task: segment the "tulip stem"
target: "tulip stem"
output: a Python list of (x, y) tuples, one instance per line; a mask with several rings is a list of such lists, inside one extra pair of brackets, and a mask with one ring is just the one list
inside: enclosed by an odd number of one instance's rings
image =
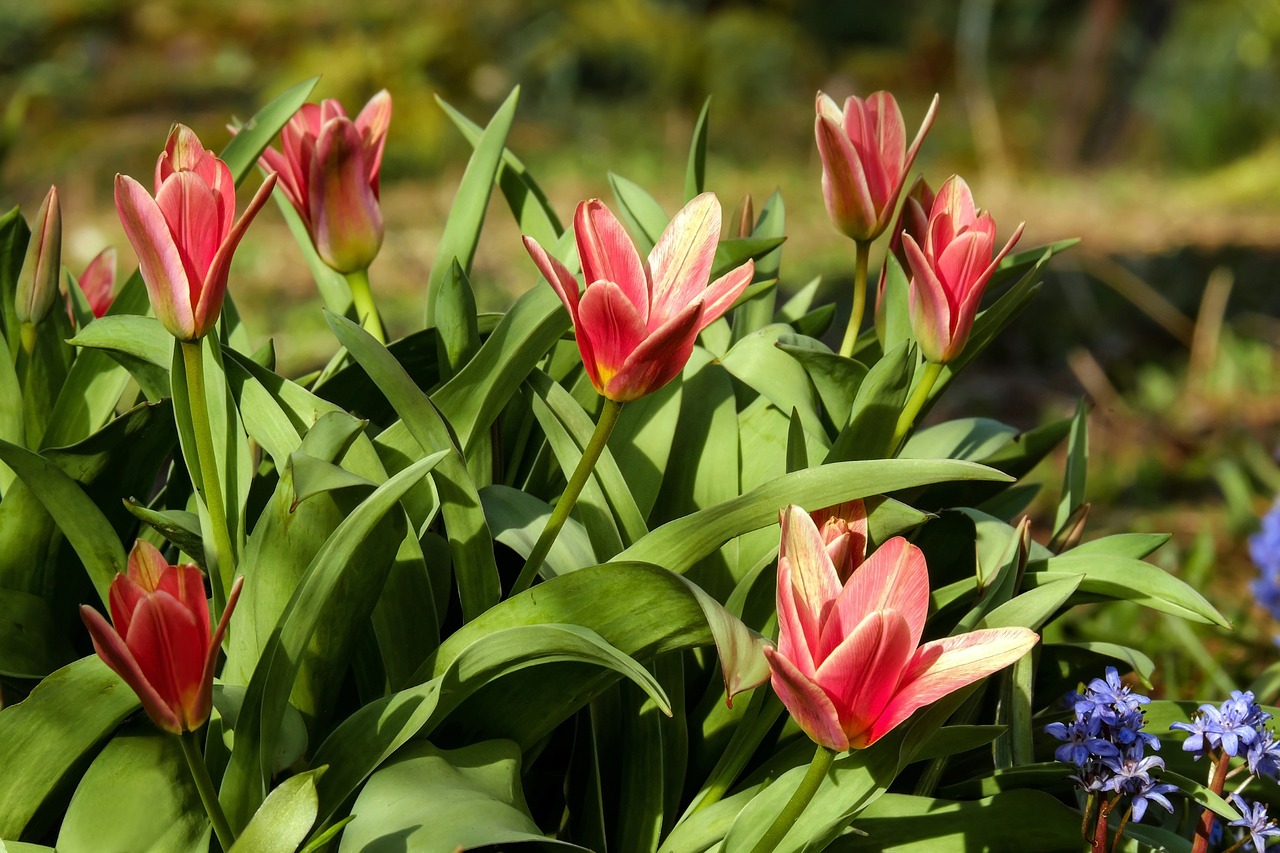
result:
[(220, 845), (224, 851), (229, 851), (236, 839), (220, 803), (206, 764), (202, 755), (197, 734), (193, 731), (186, 731), (178, 736), (189, 768), (207, 814)]
[(367, 269), (363, 269), (347, 273), (345, 277), (349, 285), (359, 324), (375, 338), (379, 343), (386, 343), (386, 337), (381, 320), (372, 296), (370, 282)]
[(819, 744), (814, 756), (804, 777), (796, 790), (781, 812), (753, 849), (751, 853), (771, 853), (783, 839), (789, 830), (798, 820), (817, 791), (831, 766), (836, 752)]
[(943, 363), (927, 362), (923, 374), (913, 390), (899, 417), (889, 448), (889, 457), (896, 454), (927, 400), (942, 371)]
[(234, 577), (234, 551), (228, 526), (220, 476), (215, 455), (203, 364), (203, 340), (181, 341), (186, 375), (191, 420), (195, 438), (199, 476), (192, 478), (210, 518), (213, 544), (212, 565), (209, 572), (215, 605), (215, 617), (220, 615), (226, 594), (225, 578)]
[(623, 403), (606, 398), (599, 420), (565, 489), (510, 591), (511, 596), (519, 594), (530, 586), (566, 521), (605, 447), (622, 409)]
[(868, 261), (871, 241), (855, 241), (856, 253), (852, 311), (840, 350), (840, 356), (852, 357), (865, 311), (867, 285)]

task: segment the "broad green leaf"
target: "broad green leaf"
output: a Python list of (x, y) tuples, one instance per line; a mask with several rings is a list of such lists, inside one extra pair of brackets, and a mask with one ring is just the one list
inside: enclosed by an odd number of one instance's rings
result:
[[(496, 540), (511, 548), (523, 558), (527, 558), (550, 517), (552, 511), (550, 505), (530, 494), (507, 486), (491, 485), (478, 490), (486, 518)], [(599, 562), (586, 531), (578, 521), (571, 516), (555, 540), (545, 561), (553, 576), (567, 573)]]
[[(281, 773), (292, 765), (307, 752), (309, 740), (305, 722), (296, 708), (291, 706), (286, 709), (276, 741), (276, 753), (272, 756), (271, 771), (273, 775)], [(238, 723), (247, 689), (241, 685), (215, 682), (212, 691), (212, 702), (220, 717), (224, 731), (233, 733)]]
[(289, 466), (291, 470), (295, 499), (289, 510), (295, 510), (300, 503), (315, 495), (350, 488), (359, 488), (372, 490), (377, 484), (346, 469), (331, 462), (300, 452), (296, 452), (290, 456)]
[(614, 562), (629, 561), (652, 562), (680, 573), (727, 541), (746, 532), (777, 523), (779, 510), (793, 503), (814, 510), (847, 501), (948, 480), (1006, 481), (1005, 476), (991, 469), (968, 462), (945, 460), (868, 460), (828, 464), (787, 474), (736, 498), (664, 524), (616, 557)]
[(1068, 552), (1044, 561), (1035, 561), (1029, 564), (1024, 583), (1029, 586), (1040, 586), (1069, 574), (1084, 575), (1079, 591), (1115, 599), (1133, 601), (1144, 606), (1194, 621), (1211, 623), (1230, 629), (1230, 623), (1202, 596), (1184, 582), (1157, 567), (1139, 560), (1116, 556), (1097, 554), (1078, 555)]
[(1059, 536), (1078, 508), (1086, 502), (1086, 479), (1088, 466), (1087, 407), (1084, 400), (1080, 400), (1072, 424), (1070, 436), (1061, 497), (1057, 509), (1054, 525), (1054, 538)]
[(791, 334), (791, 328), (783, 324), (772, 324), (748, 335), (736, 343), (720, 361), (726, 370), (762, 395), (784, 413), (798, 411), (806, 430), (816, 436), (825, 436), (825, 430), (817, 410), (817, 401), (806, 378), (805, 369), (797, 360), (777, 347), (781, 338)]
[(1068, 601), (1074, 592), (1081, 587), (1081, 578), (1067, 575), (1018, 595), (991, 610), (977, 623), (976, 628), (1024, 627), (1037, 630)]
[(608, 179), (618, 204), (618, 217), (628, 228), (635, 243), (635, 248), (641, 258), (647, 258), (671, 219), (652, 196), (637, 184), (610, 171)]
[(201, 553), (202, 541), (198, 515), (182, 510), (161, 511), (145, 507), (133, 499), (128, 499), (124, 502), (127, 510), (137, 518), (150, 526), (188, 555)]
[[(8, 348), (5, 339), (0, 334), (0, 398), (10, 403), (0, 408), (0, 440), (22, 447), (26, 447), (23, 413), (23, 402), (18, 377), (12, 361), (5, 356)], [(0, 463), (0, 496), (6, 494), (16, 475), (6, 466)]]
[(1211, 810), (1227, 821), (1241, 820), (1241, 814), (1226, 798), (1214, 793), (1208, 786), (1203, 783), (1171, 771), (1162, 770), (1159, 775), (1159, 781), (1177, 785), (1181, 791), (1202, 806)]
[[(755, 296), (734, 309), (733, 322), (733, 336), (736, 341), (748, 334), (773, 322), (778, 289), (771, 288)], [(751, 237), (766, 239), (770, 238), (779, 239), (784, 237), (786, 225), (785, 206), (780, 192), (775, 189), (765, 204), (753, 228)], [(782, 250), (780, 246), (765, 254), (756, 257), (754, 280), (763, 281), (779, 277)]]
[(16, 362), (20, 347), (20, 326), (16, 313), (16, 285), (24, 260), (25, 250), (30, 237), (30, 229), (17, 206), (0, 217), (0, 318), (3, 322), (3, 336), (8, 344), (8, 352), (11, 362)]
[(436, 326), (437, 361), (439, 366), (441, 380), (446, 381), (457, 373), (479, 348), (480, 343), (474, 294), (466, 273), (456, 259), (448, 272), (430, 294)]
[(954, 375), (958, 373), (983, 351), (1017, 316), (1027, 306), (1039, 287), (1037, 277), (1053, 253), (1052, 248), (1044, 251), (1037, 262), (1004, 294), (992, 305), (977, 315), (967, 343), (961, 354), (944, 368), (934, 391), (934, 398), (944, 389)]
[(343, 833), (339, 852), (387, 849), (413, 850), (422, 853), (450, 853), (476, 847), (535, 841), (548, 850), (581, 850), (585, 848), (547, 838), (530, 817), (521, 786), (520, 747), (508, 741), (485, 741), (454, 750), (439, 749), (426, 742), (402, 749), (396, 760), (371, 776), (353, 806), (354, 818)]
[(74, 768), (81, 767), (89, 754), (140, 704), (130, 688), (96, 656), (89, 656), (66, 666), (41, 681), (24, 701), (0, 710), (0, 766), (6, 769), (0, 776), (0, 837), (41, 836), (56, 815), (41, 811), (41, 807)]
[(1074, 649), (1111, 658), (1121, 662), (1134, 670), (1144, 682), (1150, 685), (1149, 679), (1155, 670), (1155, 663), (1150, 657), (1136, 649), (1114, 643), (1095, 641), (1079, 641), (1077, 642), (1057, 642), (1045, 645), (1047, 649)]
[(939, 728), (914, 757), (916, 761), (930, 760), (934, 758), (953, 755), (987, 745), (1004, 732), (1005, 727), (1001, 725), (950, 725)]
[(1106, 536), (1079, 544), (1072, 551), (1077, 556), (1084, 554), (1103, 554), (1141, 560), (1145, 558), (1168, 542), (1172, 535), (1165, 533), (1154, 534), (1134, 533), (1122, 533)]
[(435, 291), (444, 286), (453, 264), (458, 263), (464, 272), (469, 272), (478, 245), (485, 215), (505, 149), (505, 144), (515, 112), (520, 90), (516, 87), (495, 113), (475, 147), (462, 178), (439, 241), (427, 285), (428, 295), (426, 317), (426, 326), (436, 326), (434, 313)]
[(850, 418), (840, 431), (826, 458), (827, 463), (863, 459), (875, 459), (890, 452), (889, 444), (896, 428), (897, 420), (905, 405), (916, 361), (915, 349), (910, 345), (903, 345), (882, 357), (869, 371), (859, 386), (851, 410)]
[(706, 166), (709, 111), (712, 97), (708, 97), (704, 102), (695, 126), (687, 162), (685, 181), (685, 200), (689, 201), (705, 190), (706, 179)]
[(118, 733), (95, 758), (77, 785), (59, 832), (56, 849), (70, 853), (98, 853), (105, 850), (126, 850), (141, 853), (197, 853), (208, 849), (210, 825), (177, 738), (156, 729), (149, 720), (141, 720)]
[[(749, 259), (767, 255), (778, 249), (785, 241), (785, 237), (753, 237), (725, 239), (717, 244), (710, 279), (713, 281), (743, 264)], [(737, 304), (745, 303), (756, 296), (770, 291), (776, 288), (777, 281), (753, 275), (754, 282), (744, 293)]]
[(682, 403), (683, 379), (679, 376), (661, 389), (624, 406), (609, 440), (608, 447), (643, 519), (651, 516), (671, 453)]
[(306, 101), (319, 79), (317, 75), (290, 88), (263, 107), (248, 121), (243, 125), (223, 149), (219, 158), (226, 162), (238, 188), (246, 179), (264, 149)]
[[(515, 216), (521, 233), (532, 237), (545, 247), (549, 247), (563, 233), (563, 228), (544, 193), (528, 173), (523, 163), (508, 149), (504, 149), (500, 168), (496, 180), (511, 210)], [(453, 107), (437, 96), (437, 102), (472, 146), (476, 146), (482, 136), (482, 128), (464, 116)]]
[(111, 356), (132, 375), (150, 399), (154, 401), (170, 394), (169, 371), (173, 356), (174, 339), (155, 318), (129, 314), (105, 316), (94, 321), (79, 331), (68, 343), (76, 346), (99, 350)]
[(0, 440), (0, 460), (9, 466), (30, 490), (56, 522), (60, 530), (82, 561), (103, 603), (107, 602), (107, 591), (112, 579), (126, 568), (126, 557), (120, 541), (111, 525), (79, 484), (46, 458), (23, 448)]
[(900, 453), (901, 458), (952, 458), (983, 462), (1009, 444), (1019, 434), (1017, 429), (994, 420), (985, 418), (964, 418), (945, 422), (916, 432), (906, 442)]
[(810, 281), (799, 290), (782, 305), (778, 312), (777, 320), (784, 322), (794, 325), (801, 318), (809, 313), (817, 296), (821, 281), (820, 277)]
[[(886, 252), (884, 271), (884, 291), (878, 298), (885, 301), (882, 309), (877, 301), (876, 314), (876, 329), (878, 337), (882, 335), (880, 342), (882, 351), (886, 352), (891, 351), (899, 345), (913, 339), (909, 309), (909, 278), (892, 252)], [(883, 314), (883, 329), (881, 320)]]
[(796, 360), (808, 375), (831, 422), (838, 427), (848, 423), (858, 391), (868, 372), (862, 363), (831, 352), (824, 347), (820, 349), (804, 344), (812, 339), (793, 336), (788, 339), (779, 341), (778, 348)]
[(232, 846), (230, 853), (294, 853), (306, 837), (317, 815), (318, 801), (316, 783), (327, 768), (321, 767), (289, 778), (271, 792)]
[(54, 621), (48, 605), (44, 599), (26, 592), (0, 588), (0, 676), (25, 679), (40, 679), (74, 659), (75, 655), (68, 639)]
[(987, 287), (997, 288), (1013, 278), (1023, 276), (1028, 269), (1040, 263), (1047, 251), (1051, 256), (1057, 254), (1080, 243), (1080, 238), (1068, 238), (1050, 244), (1034, 247), (1009, 254), (1000, 262)]
[(477, 491), (459, 449), (453, 443), (448, 424), (434, 404), (416, 385), (384, 347), (351, 321), (329, 314), (326, 318), (338, 338), (388, 398), (424, 454), (445, 450), (435, 480), (449, 537), (455, 575), (465, 620), (471, 619), (497, 601), (500, 594), (498, 574), (492, 547), (492, 537), (487, 527)]

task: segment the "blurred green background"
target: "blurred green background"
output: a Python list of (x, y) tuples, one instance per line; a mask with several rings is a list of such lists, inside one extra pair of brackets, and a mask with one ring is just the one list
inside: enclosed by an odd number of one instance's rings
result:
[[(1094, 402), (1091, 530), (1174, 530), (1163, 561), (1207, 585), (1214, 603), (1234, 602), (1243, 640), (1221, 656), (1272, 657), (1270, 618), (1249, 607), (1244, 536), (1280, 486), (1275, 460), (1280, 404), (1275, 355), (1280, 323), (1280, 0), (901, 0), (895, 3), (806, 0), (394, 0), (212, 3), (183, 0), (0, 0), (0, 203), (33, 211), (50, 184), (58, 184), (64, 205), (66, 263), (76, 273), (103, 245), (118, 245), (125, 275), (134, 265), (111, 205), (112, 175), (149, 176), (171, 122), (187, 123), (216, 151), (229, 139), (225, 126), (303, 78), (322, 74), (315, 96), (340, 98), (352, 113), (379, 88), (389, 89), (396, 104), (383, 171), (387, 242), (370, 275), (392, 335), (420, 327), (433, 251), (469, 149), (433, 100), (439, 95), (482, 123), (514, 85), (521, 85), (520, 109), (510, 142), (567, 220), (580, 198), (608, 195), (609, 170), (645, 185), (672, 213), (680, 203), (688, 141), (704, 98), (712, 96), (709, 182), (728, 211), (748, 192), (760, 203), (777, 188), (788, 205), (783, 290), (822, 275), (828, 294), (847, 306), (853, 248), (825, 218), (813, 135), (813, 97), (820, 88), (838, 99), (888, 88), (898, 96), (912, 136), (933, 93), (941, 93), (941, 113), (915, 167), (936, 186), (950, 173), (963, 173), (1006, 234), (1025, 219), (1024, 247), (1077, 235), (1083, 243), (1057, 260), (1036, 305), (949, 397), (950, 414), (987, 414), (1025, 428), (1069, 412), (1082, 394)], [(231, 290), (258, 336), (275, 338), (283, 371), (295, 373), (323, 362), (332, 349), (312, 284), (277, 211), (266, 209), (237, 255)], [(482, 310), (496, 310), (539, 281), (499, 200), (472, 275)]]

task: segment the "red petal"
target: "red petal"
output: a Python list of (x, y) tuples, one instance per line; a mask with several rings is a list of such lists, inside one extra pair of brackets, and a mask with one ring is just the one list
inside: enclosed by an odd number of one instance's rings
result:
[(194, 311), (194, 321), (198, 336), (203, 335), (215, 325), (219, 316), (225, 295), (230, 264), (234, 253), (248, 226), (268, 199), (277, 182), (275, 173), (268, 176), (225, 238), (211, 264), (199, 302)]
[(826, 208), (830, 217), (840, 230), (855, 240), (869, 240), (874, 238), (877, 216), (868, 186), (864, 165), (845, 131), (828, 118), (820, 116), (816, 119), (815, 132), (823, 168), (822, 186)]
[(159, 593), (148, 597), (138, 604), (129, 633), (124, 639), (140, 670), (167, 706), (189, 723), (191, 716), (188, 712), (199, 697), (201, 680), (206, 666), (209, 638), (207, 633), (202, 634), (194, 615), (168, 594)]
[(801, 674), (792, 663), (773, 649), (767, 648), (763, 650), (772, 672), (771, 683), (775, 692), (803, 731), (817, 743), (837, 751), (844, 751), (849, 745), (834, 704), (821, 687)]
[(914, 650), (922, 635), (928, 609), (929, 593), (929, 577), (924, 556), (920, 549), (900, 537), (894, 537), (879, 547), (853, 574), (842, 590), (822, 632), (819, 657), (824, 658), (867, 618), (876, 611), (891, 611), (901, 616), (907, 626), (910, 650)]
[(681, 372), (689, 360), (699, 330), (702, 305), (695, 302), (655, 331), (647, 335), (626, 359), (616, 375), (606, 383), (604, 395), (610, 399), (622, 402), (636, 399), (661, 388)]
[(597, 391), (603, 394), (609, 383), (622, 368), (624, 363), (645, 338), (647, 334), (643, 321), (634, 305), (619, 286), (611, 281), (596, 281), (587, 287), (579, 302), (577, 336), (588, 339), (598, 378)]
[(794, 591), (796, 610), (806, 645), (816, 665), (821, 665), (821, 656), (817, 654), (823, 626), (841, 590), (839, 578), (821, 535), (809, 514), (799, 506), (791, 505), (782, 513), (779, 561), (787, 560), (791, 584)]
[(634, 246), (622, 226), (607, 207), (597, 198), (580, 203), (575, 213), (574, 230), (585, 284), (588, 288), (594, 283), (602, 280), (614, 283), (626, 297), (643, 323), (647, 324), (650, 311), (649, 280)]
[(182, 724), (177, 715), (146, 678), (127, 646), (117, 633), (95, 609), (83, 604), (79, 611), (91, 636), (97, 654), (136, 694), (151, 719), (164, 730), (177, 734), (183, 731)]
[(379, 202), (369, 183), (367, 162), (360, 133), (348, 118), (330, 119), (323, 127), (316, 143), (315, 166), (311, 171), (310, 200), (313, 242), (322, 259), (331, 267), (343, 273), (365, 269), (372, 263), (382, 244), (384, 228)]
[(894, 611), (873, 611), (850, 632), (818, 668), (815, 680), (831, 699), (839, 714), (844, 731), (852, 740), (867, 730), (890, 702), (915, 648), (911, 638), (911, 629), (902, 615)]
[(754, 272), (754, 262), (750, 260), (718, 279), (707, 288), (702, 299), (704, 305), (700, 330), (721, 317), (742, 294), (751, 282)]
[(140, 272), (146, 284), (152, 307), (157, 317), (171, 334), (183, 339), (191, 339), (193, 326), (189, 279), (182, 257), (163, 213), (155, 201), (138, 182), (126, 176), (117, 175), (115, 186), (115, 201), (123, 228), (139, 260)]
[[(707, 288), (721, 225), (721, 208), (714, 194), (707, 192), (696, 196), (676, 214), (664, 230), (648, 258), (652, 281), (651, 302), (647, 325), (652, 331), (681, 312), (695, 300), (703, 297)], [(730, 307), (726, 304), (720, 313)]]
[(913, 334), (926, 360), (936, 363), (943, 363), (953, 356), (951, 331), (953, 310), (942, 283), (935, 274), (928, 260), (911, 235), (904, 235), (903, 246), (912, 274), (909, 290), (909, 314)]

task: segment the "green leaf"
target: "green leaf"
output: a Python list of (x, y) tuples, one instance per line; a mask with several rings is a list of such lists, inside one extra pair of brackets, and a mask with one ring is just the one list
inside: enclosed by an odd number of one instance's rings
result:
[(25, 250), (30, 237), (30, 230), (17, 206), (0, 217), (0, 318), (3, 322), (3, 337), (7, 341), (10, 360), (16, 362), (20, 347), (20, 326), (16, 313), (16, 285), (24, 260)]
[(479, 348), (480, 344), (475, 299), (465, 271), (455, 260), (450, 269), (449, 274), (442, 279), (438, 287), (428, 295), (433, 302), (437, 334), (436, 339), (440, 377), (443, 382), (454, 376)]
[(838, 426), (848, 423), (858, 391), (868, 372), (867, 368), (860, 362), (839, 355), (828, 350), (812, 348), (801, 343), (812, 339), (792, 337), (790, 343), (780, 340), (778, 347), (797, 361), (807, 374), (815, 389), (830, 420)]
[(721, 364), (734, 376), (758, 392), (784, 413), (798, 411), (806, 430), (816, 436), (825, 436), (826, 432), (817, 411), (817, 403), (801, 363), (778, 347), (780, 338), (791, 335), (791, 328), (784, 324), (772, 324), (749, 335), (737, 342), (721, 360)]
[(0, 837), (41, 836), (55, 815), (40, 809), (65, 779), (125, 717), (139, 708), (138, 700), (130, 688), (96, 656), (89, 656), (66, 666), (41, 681), (24, 701), (0, 710), (0, 766), (6, 769), (0, 776)]
[[(884, 309), (883, 338), (880, 342), (882, 351), (888, 352), (913, 338), (909, 308), (909, 278), (892, 252), (886, 252), (885, 269)], [(877, 322), (877, 334), (881, 332), (880, 326)]]
[[(508, 149), (504, 149), (500, 168), (496, 180), (516, 218), (520, 233), (532, 237), (545, 247), (549, 247), (563, 233), (563, 228), (543, 191), (528, 173), (523, 163)], [(482, 129), (464, 116), (437, 95), (437, 102), (472, 146), (476, 146), (482, 136)]]
[(520, 781), (520, 748), (508, 741), (485, 741), (454, 750), (439, 749), (426, 742), (402, 749), (398, 758), (370, 778), (353, 806), (354, 818), (344, 831), (339, 852), (397, 848), (425, 853), (449, 853), (475, 847), (537, 841), (544, 848), (559, 850), (586, 850), (578, 846), (546, 838), (528, 813)]
[(25, 592), (0, 588), (0, 675), (13, 678), (40, 679), (74, 659), (74, 653), (70, 643), (53, 620), (49, 606), (42, 598)]
[[(774, 321), (774, 313), (777, 295), (777, 288), (770, 288), (740, 305), (734, 309), (733, 324), (733, 340), (738, 340), (750, 333)], [(770, 238), (779, 239), (784, 237), (786, 225), (785, 206), (780, 192), (775, 190), (764, 205), (752, 231), (752, 237), (766, 239)], [(780, 245), (771, 251), (756, 257), (754, 278), (759, 281), (779, 278), (782, 250)]]
[(1145, 558), (1168, 542), (1172, 535), (1165, 533), (1154, 534), (1134, 533), (1123, 533), (1106, 536), (1077, 545), (1072, 551), (1077, 556), (1084, 554), (1104, 554), (1141, 560)]
[[(19, 446), (26, 446), (22, 395), (14, 363), (6, 355), (8, 347), (2, 335), (0, 335), (0, 399), (9, 400), (10, 404), (0, 408), (0, 440)], [(6, 466), (0, 463), (0, 496), (6, 494), (16, 475)]]
[(686, 168), (685, 187), (685, 200), (688, 201), (704, 191), (706, 180), (706, 166), (709, 111), (712, 97), (708, 97), (704, 102), (695, 126)]
[(1007, 478), (998, 472), (972, 463), (946, 460), (870, 460), (828, 464), (784, 475), (741, 496), (662, 525), (616, 557), (613, 561), (641, 561), (662, 565), (676, 572), (682, 572), (727, 541), (746, 532), (777, 523), (779, 510), (792, 503), (814, 510), (847, 501), (948, 480), (1000, 481)]
[(859, 386), (853, 403), (849, 420), (840, 431), (826, 458), (827, 463), (861, 459), (874, 459), (885, 454), (895, 430), (898, 418), (905, 405), (916, 362), (915, 348), (908, 344), (901, 346), (882, 357), (869, 371)]
[(1085, 401), (1081, 399), (1072, 422), (1061, 498), (1058, 505), (1054, 526), (1054, 539), (1060, 535), (1077, 510), (1086, 500), (1086, 481), (1088, 465), (1087, 408)]
[(232, 846), (230, 853), (294, 853), (306, 837), (317, 815), (318, 803), (316, 784), (327, 768), (321, 767), (289, 778), (271, 792)]
[(900, 452), (901, 458), (951, 458), (982, 462), (1007, 446), (1018, 434), (1018, 429), (988, 418), (966, 418), (948, 421), (913, 433)]
[(960, 355), (945, 367), (932, 395), (937, 396), (949, 383), (952, 377), (963, 369), (995, 339), (1017, 316), (1027, 306), (1039, 287), (1037, 277), (1053, 253), (1052, 248), (1044, 251), (1037, 262), (1003, 295), (990, 307), (977, 315), (967, 343)]
[(1131, 601), (1153, 609), (1194, 621), (1212, 623), (1228, 629), (1231, 625), (1207, 600), (1187, 584), (1161, 569), (1145, 562), (1124, 557), (1096, 554), (1077, 555), (1070, 551), (1062, 555), (1029, 564), (1025, 580), (1027, 586), (1040, 586), (1068, 575), (1083, 575), (1080, 592)]
[(149, 399), (154, 401), (170, 395), (169, 369), (173, 358), (174, 339), (155, 318), (129, 314), (104, 316), (84, 327), (69, 343), (76, 346), (100, 350), (111, 356), (132, 375)]
[(224, 148), (219, 156), (228, 166), (238, 188), (244, 182), (263, 151), (305, 102), (320, 78), (316, 76), (292, 87), (271, 101), (243, 125)]
[[(302, 716), (296, 708), (291, 706), (286, 709), (276, 741), (276, 751), (271, 760), (271, 775), (282, 773), (301, 758), (307, 751), (309, 739), (305, 723)], [(238, 723), (247, 690), (243, 685), (214, 682), (212, 692), (212, 702), (222, 720), (224, 730), (234, 731)]]
[(126, 850), (144, 853), (197, 853), (208, 849), (210, 826), (177, 737), (156, 730), (149, 720), (143, 720), (117, 734), (96, 757), (77, 785), (59, 832), (56, 849), (70, 853), (99, 853), (104, 850)]
[(663, 479), (663, 474), (671, 455), (682, 403), (683, 379), (679, 376), (661, 389), (624, 406), (607, 445), (642, 517), (647, 519), (653, 511)]
[(377, 484), (346, 469), (331, 462), (311, 456), (305, 453), (296, 452), (290, 456), (289, 468), (291, 468), (295, 498), (290, 511), (297, 508), (299, 504), (316, 495), (341, 489), (358, 488), (372, 490)]
[(1149, 679), (1155, 670), (1155, 664), (1150, 657), (1136, 649), (1114, 643), (1095, 641), (1081, 641), (1077, 642), (1058, 642), (1045, 645), (1049, 649), (1075, 649), (1111, 658), (1125, 664), (1136, 672), (1143, 681), (1150, 685)]
[(1215, 793), (1203, 783), (1171, 771), (1162, 770), (1158, 779), (1162, 782), (1176, 784), (1182, 792), (1202, 806), (1211, 810), (1221, 817), (1229, 821), (1240, 820), (1242, 815), (1227, 799)]
[(9, 443), (0, 441), (0, 460), (9, 466), (46, 509), (83, 563), (103, 603), (107, 601), (108, 588), (115, 575), (125, 571), (127, 561), (122, 545), (112, 526), (78, 483), (45, 457)]
[(619, 206), (618, 214), (622, 222), (626, 224), (635, 242), (635, 247), (641, 258), (646, 257), (653, 248), (670, 220), (656, 200), (645, 190), (637, 184), (619, 175), (609, 172), (608, 179)]
[[(523, 558), (527, 558), (551, 515), (551, 506), (530, 494), (507, 486), (491, 485), (478, 490), (484, 511), (495, 540), (511, 548)], [(570, 516), (554, 542), (546, 559), (553, 577), (599, 563), (586, 531), (576, 519)]]
[(1081, 579), (1077, 576), (1061, 576), (1052, 582), (1046, 583), (1014, 597), (993, 609), (977, 623), (977, 628), (1026, 627), (1037, 630), (1068, 601), (1074, 592), (1081, 587)]
[(484, 218), (505, 150), (505, 144), (514, 116), (520, 89), (516, 87), (495, 113), (475, 148), (465, 170), (438, 243), (427, 286), (428, 292), (426, 326), (436, 326), (434, 313), (435, 291), (444, 286), (454, 263), (458, 263), (465, 272), (469, 272), (481, 234)]

